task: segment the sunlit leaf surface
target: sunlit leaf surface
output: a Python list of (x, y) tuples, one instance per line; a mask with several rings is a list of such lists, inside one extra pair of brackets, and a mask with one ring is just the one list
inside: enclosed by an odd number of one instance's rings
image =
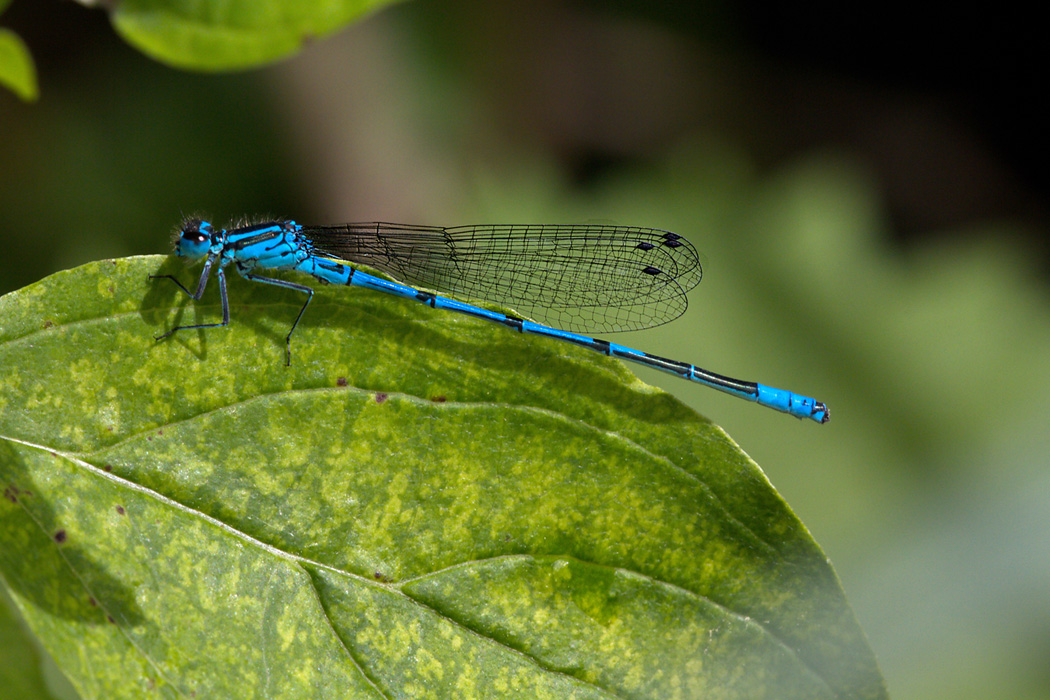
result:
[(291, 292), (230, 278), (232, 327), (179, 333), (159, 343), (152, 337), (179, 323), (206, 323), (220, 319), (216, 289), (195, 305), (166, 280), (148, 280), (148, 273), (174, 273), (189, 283), (197, 272), (174, 259), (146, 257), (92, 263), (0, 298), (0, 508), (0, 571), (22, 613), (84, 697), (193, 697), (501, 698), (878, 698), (886, 696), (875, 661), (824, 555), (757, 468), (722, 431), (669, 396), (636, 380), (623, 365), (597, 354), (372, 292), (321, 286), (293, 341), (292, 367), (283, 366), (284, 335), (302, 300)]

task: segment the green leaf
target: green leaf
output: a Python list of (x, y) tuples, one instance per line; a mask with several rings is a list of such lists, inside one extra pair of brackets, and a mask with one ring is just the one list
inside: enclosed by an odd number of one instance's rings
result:
[(216, 289), (194, 304), (168, 280), (147, 280), (148, 273), (175, 274), (191, 285), (193, 273), (175, 259), (147, 257), (98, 262), (56, 275), (0, 299), (0, 512), (0, 570), (21, 611), (84, 697), (125, 697), (151, 691), (167, 696), (392, 698), (885, 698), (878, 668), (826, 558), (753, 462), (720, 430), (668, 395), (636, 380), (622, 364), (591, 352), (373, 292), (321, 285), (294, 338), (292, 367), (283, 365), (284, 336), (303, 299), (288, 291), (230, 277), (231, 327), (184, 331), (157, 343), (153, 337), (174, 325), (220, 320)]
[(25, 630), (11, 610), (8, 598), (4, 591), (0, 591), (0, 686), (4, 691), (4, 697), (22, 700), (50, 699), (42, 673), (39, 656)]
[(23, 100), (29, 102), (36, 101), (38, 97), (38, 89), (36, 75), (31, 55), (23, 41), (14, 33), (7, 29), (0, 28), (0, 84), (5, 85)]
[(116, 4), (112, 14), (113, 26), (127, 41), (155, 59), (177, 67), (196, 70), (215, 71), (250, 68), (285, 58), (297, 52), (308, 41), (334, 33), (350, 22), (393, 2), (392, 0), (125, 0)]

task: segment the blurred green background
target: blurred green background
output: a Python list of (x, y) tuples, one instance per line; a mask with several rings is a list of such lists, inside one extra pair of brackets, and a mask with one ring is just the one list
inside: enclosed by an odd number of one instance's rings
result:
[(38, 67), (41, 97), (35, 105), (0, 92), (0, 292), (7, 293), (53, 272), (100, 258), (167, 251), (169, 232), (185, 213), (204, 212), (218, 220), (265, 213), (319, 223), (364, 220), (434, 223), (612, 222), (669, 229), (689, 237), (704, 254), (705, 277), (684, 317), (669, 326), (618, 338), (638, 348), (817, 397), (830, 406), (834, 420), (820, 428), (655, 373), (640, 373), (718, 423), (755, 458), (832, 559), (896, 699), (1050, 697), (1050, 351), (1050, 297), (1047, 286), (1046, 131), (1033, 106), (1047, 66), (1024, 18), (957, 17), (958, 26), (904, 20), (908, 6), (809, 9), (801, 14), (750, 3), (532, 2), (522, 6), (464, 0), (412, 1), (378, 13), (272, 68), (222, 75), (186, 73), (154, 62), (120, 41), (103, 13), (58, 0), (16, 1), (0, 20), (26, 40)]

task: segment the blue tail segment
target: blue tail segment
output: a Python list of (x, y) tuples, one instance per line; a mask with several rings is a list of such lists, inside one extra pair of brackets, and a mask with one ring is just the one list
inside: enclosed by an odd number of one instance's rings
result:
[[(175, 252), (179, 256), (206, 261), (194, 292), (170, 275), (163, 275), (196, 301), (201, 298), (213, 269), (218, 277), (223, 322), (174, 327), (156, 339), (165, 338), (180, 330), (229, 326), (229, 311), (224, 270), (230, 263), (246, 279), (303, 293), (306, 298), (286, 337), (286, 364), (290, 364), (290, 340), (315, 292), (308, 286), (261, 275), (259, 271), (300, 271), (328, 283), (366, 288), (500, 324), (520, 332), (552, 338), (666, 372), (791, 415), (825, 424), (830, 413), (822, 402), (784, 390), (722, 376), (687, 363), (661, 357), (584, 334), (595, 330), (608, 332), (646, 328), (669, 322), (682, 314), (687, 306), (686, 293), (702, 279), (698, 255), (690, 243), (676, 234), (655, 229), (613, 226), (494, 225), (453, 227), (409, 226), (376, 222), (333, 226), (304, 227), (293, 221), (272, 221), (218, 230), (208, 222), (195, 218), (186, 220), (175, 234)], [(416, 287), (505, 304), (552, 323), (548, 325), (489, 310)], [(355, 269), (350, 262), (367, 264), (409, 284), (393, 282)]]

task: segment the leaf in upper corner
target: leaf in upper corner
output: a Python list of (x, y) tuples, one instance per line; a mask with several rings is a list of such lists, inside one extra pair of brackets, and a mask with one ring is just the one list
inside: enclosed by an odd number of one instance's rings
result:
[(391, 0), (167, 0), (126, 0), (116, 4), (112, 14), (113, 27), (130, 43), (157, 60), (185, 69), (216, 71), (251, 68), (285, 58), (299, 51), (306, 42), (332, 34), (351, 22), (389, 4)]
[(21, 38), (9, 30), (0, 28), (0, 84), (4, 85), (10, 89), (23, 100), (29, 102), (35, 101), (38, 97), (38, 89), (36, 75), (31, 55)]
[(0, 474), (7, 498), (0, 500), (0, 570), (22, 612), (84, 697), (127, 697), (150, 690), (168, 696), (410, 698), (883, 698), (886, 694), (875, 661), (825, 557), (755, 464), (717, 427), (601, 355), (378, 293), (321, 285), (294, 337), (291, 368), (283, 365), (284, 336), (303, 299), (290, 291), (230, 278), (231, 327), (184, 331), (158, 343), (152, 336), (179, 324), (216, 322), (221, 314), (214, 288), (194, 304), (165, 279), (147, 281), (148, 273), (193, 274), (178, 260), (152, 257), (98, 262), (54, 276), (0, 299)]

